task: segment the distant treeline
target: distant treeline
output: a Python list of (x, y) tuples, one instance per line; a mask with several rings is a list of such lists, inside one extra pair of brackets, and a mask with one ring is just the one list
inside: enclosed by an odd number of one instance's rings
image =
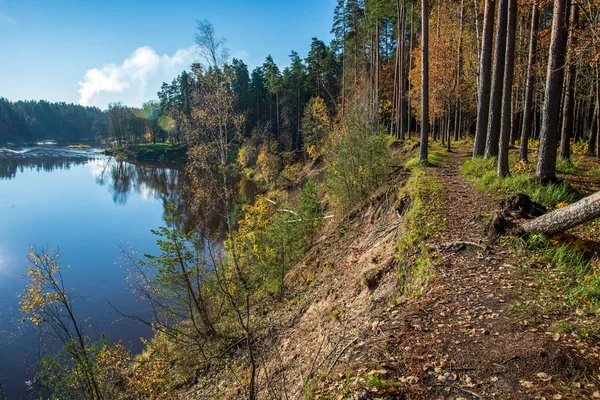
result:
[(44, 100), (36, 101), (24, 101), (12, 102), (4, 98), (0, 98), (0, 144), (13, 143), (23, 143), (46, 140), (53, 140), (61, 142), (83, 141), (94, 140), (98, 126), (107, 126), (108, 114), (95, 107), (87, 107), (75, 104), (59, 103), (52, 103)]

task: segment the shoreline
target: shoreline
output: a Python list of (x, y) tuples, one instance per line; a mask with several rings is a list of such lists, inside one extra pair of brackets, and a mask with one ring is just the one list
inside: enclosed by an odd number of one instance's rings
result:
[(101, 151), (102, 154), (115, 157), (121, 160), (128, 161), (133, 161), (152, 162), (162, 164), (167, 164), (181, 166), (185, 165), (187, 158), (187, 146), (182, 144), (175, 145), (157, 144), (147, 144), (143, 145), (130, 145), (121, 147), (107, 148)]

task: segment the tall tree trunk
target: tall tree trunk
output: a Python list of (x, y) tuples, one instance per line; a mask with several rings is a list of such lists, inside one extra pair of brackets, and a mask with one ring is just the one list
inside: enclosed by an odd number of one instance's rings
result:
[(555, 0), (554, 4), (551, 43), (546, 82), (546, 90), (544, 102), (542, 128), (540, 134), (540, 145), (536, 176), (542, 180), (554, 180), (556, 171), (556, 154), (560, 120), (560, 106), (563, 88), (564, 67), (568, 34), (568, 18), (569, 0)]
[(590, 130), (590, 135), (589, 139), (588, 144), (587, 154), (591, 156), (595, 156), (596, 145), (598, 126), (598, 104), (597, 101), (595, 106), (591, 125)]
[(520, 159), (526, 162), (528, 161), (528, 143), (531, 132), (531, 126), (533, 114), (533, 94), (535, 83), (534, 69), (537, 46), (537, 29), (539, 22), (539, 9), (536, 0), (533, 5), (531, 25), (529, 45), (529, 51), (527, 69), (526, 87), (523, 122), (521, 133), (520, 154)]
[(600, 69), (596, 65), (596, 101), (598, 105), (598, 109), (596, 115), (596, 147), (596, 157), (600, 157)]
[[(399, 73), (399, 82), (398, 107), (399, 105), (398, 120), (399, 118), (398, 128), (400, 132), (400, 137), (403, 141), (405, 139), (405, 135), (404, 114), (405, 110), (404, 103), (404, 97), (406, 89), (404, 75), (405, 77), (404, 71), (405, 67), (404, 62), (405, 38), (405, 4), (403, 0), (401, 7), (401, 11), (399, 17), (400, 18), (399, 22), (401, 25), (401, 32), (399, 36), (400, 40)], [(400, 0), (397, 1), (400, 3)]]
[(496, 32), (496, 36), (494, 60), (494, 66), (492, 86), (491, 102), (489, 111), (490, 115), (488, 126), (485, 154), (485, 158), (494, 157), (498, 155), (499, 138), (500, 134), (502, 117), (502, 106), (504, 82), (506, 43), (508, 8), (509, 0), (500, 0), (498, 11), (498, 22)]
[(375, 36), (374, 40), (375, 54), (375, 71), (374, 104), (373, 103), (374, 110), (375, 124), (374, 128), (377, 129), (379, 122), (379, 91), (380, 69), (380, 33), (379, 20), (375, 27)]
[(457, 70), (455, 87), (456, 93), (456, 109), (454, 133), (454, 140), (457, 141), (459, 140), (460, 124), (460, 116), (459, 118), (461, 103), (461, 94), (460, 90), (461, 86), (461, 78), (462, 56), (462, 47), (463, 25), (464, 4), (464, 0), (461, 0), (460, 11), (459, 27), (460, 26), (457, 56)]
[(506, 42), (504, 81), (501, 125), (500, 148), (497, 173), (501, 178), (509, 174), (509, 161), (508, 156), (510, 140), (510, 133), (512, 122), (512, 90), (514, 71), (515, 35), (516, 31), (517, 15), (517, 0), (509, 0), (508, 9), (508, 22)]
[[(414, 3), (411, 9), (410, 31), (409, 52), (409, 56), (408, 65), (406, 69), (408, 73), (412, 67), (413, 62), (412, 55), (413, 48), (414, 26)], [(412, 138), (411, 137), (412, 126), (411, 113), (411, 105), (410, 90), (407, 90), (407, 121), (408, 139)], [(405, 82), (409, 82), (407, 80)]]
[(342, 90), (341, 109), (341, 113), (342, 119), (344, 116), (345, 107), (346, 87), (346, 77), (345, 79), (346, 73), (345, 74), (346, 68), (345, 43), (343, 43), (341, 47), (342, 47)]
[(429, 114), (429, 21), (428, 0), (422, 0), (422, 35), (421, 39), (422, 55), (422, 93), (421, 110), (422, 112), (421, 119), (420, 162), (428, 162), (428, 136)]
[(397, 16), (398, 20), (397, 35), (397, 46), (396, 51), (397, 55), (396, 59), (397, 65), (397, 74), (398, 80), (394, 96), (396, 100), (396, 116), (395, 121), (396, 133), (396, 137), (404, 139), (405, 135), (403, 110), (404, 110), (403, 98), (404, 94), (404, 28), (405, 30), (404, 21), (404, 2), (397, 0)]
[(564, 85), (566, 90), (563, 111), (562, 125), (561, 142), (559, 157), (562, 160), (570, 160), (570, 156), (571, 150), (570, 141), (573, 136), (574, 97), (574, 92), (576, 68), (574, 56), (574, 47), (576, 43), (576, 37), (573, 30), (577, 27), (579, 19), (579, 5), (572, 3), (569, 25), (569, 36), (567, 44), (569, 49), (566, 68), (567, 68)]
[[(481, 59), (481, 47), (480, 36), (479, 23), (478, 4), (478, 0), (474, 0), (474, 22), (476, 38), (476, 50), (477, 60), (480, 61)], [(478, 65), (476, 80), (477, 87), (479, 88), (480, 74), (480, 70)], [(476, 100), (479, 101), (479, 99)]]
[(392, 106), (393, 114), (390, 120), (390, 135), (398, 138), (398, 128), (399, 110), (398, 103), (397, 99), (400, 91), (399, 88), (400, 75), (399, 71), (400, 57), (400, 39), (401, 35), (400, 33), (401, 29), (400, 24), (400, 0), (398, 0), (397, 3), (398, 12), (397, 19), (397, 41), (395, 61), (394, 74), (394, 83), (392, 95)]
[(517, 133), (521, 124), (521, 120), (522, 112), (516, 111), (521, 100), (521, 93), (517, 90), (513, 90), (513, 106), (512, 121), (510, 131), (510, 146), (514, 146), (514, 145), (517, 140)]
[(491, 72), (492, 52), (494, 25), (495, 0), (486, 0), (483, 33), (483, 40), (481, 54), (479, 71), (478, 104), (476, 131), (474, 144), (473, 157), (480, 157), (484, 155), (489, 114), (490, 93), (491, 83)]

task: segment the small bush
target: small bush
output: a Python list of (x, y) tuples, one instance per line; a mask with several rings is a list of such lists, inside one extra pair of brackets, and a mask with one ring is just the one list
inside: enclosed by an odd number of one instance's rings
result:
[(258, 150), (253, 140), (251, 139), (246, 139), (240, 148), (237, 155), (237, 163), (243, 168), (251, 168), (256, 164), (258, 156)]
[(315, 159), (321, 155), (324, 138), (328, 135), (331, 130), (331, 123), (326, 103), (321, 97), (311, 98), (305, 107), (301, 123), (302, 128), (301, 131), (304, 148), (307, 154), (311, 159)]
[(377, 187), (381, 184), (386, 173), (386, 167), (389, 156), (385, 143), (384, 137), (372, 129), (365, 120), (355, 106), (350, 106), (346, 115), (346, 119), (330, 136), (327, 149), (329, 167), (326, 179), (326, 183), (334, 198), (334, 203), (338, 204), (343, 208), (349, 208), (363, 201), (370, 196)]
[(571, 140), (571, 147), (574, 154), (586, 154), (588, 150), (588, 142), (584, 140), (581, 139), (577, 141)]
[(304, 253), (306, 248), (310, 245), (315, 234), (323, 224), (323, 211), (315, 185), (310, 179), (300, 192), (300, 198), (296, 210), (281, 206), (276, 206), (271, 199), (263, 196), (258, 196), (253, 205), (246, 205), (242, 207), (238, 230), (233, 237), (240, 267), (250, 275), (259, 289), (270, 295), (280, 295), (283, 289), (283, 279), (285, 275)]
[(277, 143), (276, 141), (264, 141), (261, 146), (256, 163), (263, 180), (269, 184), (274, 183), (282, 167), (282, 163), (278, 154)]

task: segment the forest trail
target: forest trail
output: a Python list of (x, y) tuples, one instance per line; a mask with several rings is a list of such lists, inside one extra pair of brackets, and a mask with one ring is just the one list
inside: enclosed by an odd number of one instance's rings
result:
[(445, 229), (429, 241), (431, 246), (438, 249), (443, 260), (426, 291), (404, 316), (405, 330), (388, 348), (390, 354), (400, 351), (405, 355), (399, 359), (406, 367), (403, 379), (417, 384), (407, 385), (407, 398), (591, 398), (600, 395), (596, 386), (584, 377), (598, 373), (597, 349), (591, 349), (573, 337), (568, 337), (552, 330), (555, 315), (540, 315), (528, 321), (519, 315), (519, 304), (527, 304), (534, 298), (536, 282), (520, 267), (526, 262), (502, 245), (488, 245), (485, 227), (497, 205), (460, 176), (459, 167), (470, 155), (467, 150), (457, 148), (433, 172), (444, 186), (445, 197), (443, 203)]
[(287, 310), (280, 313), (268, 347), (280, 349), (269, 362), (269, 370), (277, 371), (271, 378), (293, 397), (309, 392), (308, 398), (357, 399), (385, 399), (588, 398), (600, 395), (594, 376), (598, 374), (598, 349), (574, 336), (559, 333), (556, 326), (561, 314), (535, 315), (538, 300), (535, 273), (526, 269), (529, 262), (506, 244), (489, 244), (486, 228), (498, 205), (487, 195), (477, 190), (460, 175), (459, 167), (471, 155), (467, 149), (456, 148), (436, 167), (426, 168), (424, 172), (437, 178), (442, 186), (442, 198), (437, 204), (445, 221), (443, 229), (426, 241), (437, 264), (434, 274), (417, 297), (399, 298), (397, 243), (403, 228), (397, 210), (397, 194), (407, 178), (405, 171), (397, 173), (368, 204), (325, 232), (301, 263), (286, 278), (286, 287), (295, 288)]

